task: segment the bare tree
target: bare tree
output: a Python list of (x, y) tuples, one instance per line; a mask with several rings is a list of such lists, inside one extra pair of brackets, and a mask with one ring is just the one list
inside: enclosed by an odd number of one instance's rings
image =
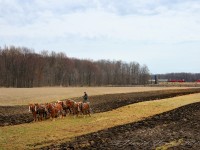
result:
[(101, 60), (97, 61), (83, 59), (69, 58), (63, 53), (49, 52), (44, 50), (39, 55), (32, 50), (24, 47), (17, 47), (11, 46), (9, 47), (0, 48), (0, 86), (13, 87), (18, 87), (53, 86), (91, 86), (114, 85), (127, 85), (146, 84), (148, 80), (149, 75), (149, 71), (147, 66), (145, 65), (141, 67), (139, 63), (135, 62), (128, 63), (120, 61)]

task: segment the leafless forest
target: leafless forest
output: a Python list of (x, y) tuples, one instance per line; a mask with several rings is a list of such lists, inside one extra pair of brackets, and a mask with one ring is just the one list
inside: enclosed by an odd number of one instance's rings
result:
[(162, 79), (181, 80), (183, 79), (187, 82), (194, 82), (200, 79), (200, 73), (186, 73), (182, 72), (184, 73), (174, 73), (160, 74), (159, 73), (158, 78)]
[(141, 65), (136, 62), (132, 62), (128, 63), (120, 61), (101, 60), (97, 61), (81, 59), (67, 57), (64, 53), (57, 53), (53, 52), (43, 51), (39, 54), (36, 53), (32, 50), (27, 48), (10, 46), (11, 47), (5, 47), (0, 49), (0, 86), (9, 87), (29, 87), (52, 86), (91, 86), (114, 85), (131, 85), (144, 84), (148, 83), (149, 75), (150, 75), (148, 67), (145, 65)]
[[(142, 85), (147, 84), (150, 78), (150, 71), (146, 65), (142, 65), (134, 61), (127, 63), (127, 62), (112, 60), (102, 60), (96, 61), (84, 59), (71, 58), (67, 57), (67, 55), (63, 53), (50, 52), (45, 50), (39, 54), (34, 52), (34, 50), (28, 48), (22, 47), (16, 47), (14, 46), (0, 48), (0, 87), (30, 87), (53, 86), (105, 86), (110, 85), (115, 86), (126, 85)], [(200, 73), (169, 73), (167, 74), (160, 74), (157, 76), (161, 79), (183, 79), (188, 82), (193, 82), (200, 79)]]

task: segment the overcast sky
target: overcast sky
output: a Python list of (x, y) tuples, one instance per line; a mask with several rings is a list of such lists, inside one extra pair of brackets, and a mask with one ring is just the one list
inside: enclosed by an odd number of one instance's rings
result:
[(121, 60), (127, 62), (136, 61), (142, 65), (146, 63), (151, 73), (189, 72), (196, 73), (200, 73), (200, 0), (0, 0), (0, 47), (13, 45), (27, 47), (33, 49), (38, 53), (44, 50), (59, 52), (63, 52), (69, 57), (83, 58), (95, 60), (103, 59), (116, 60)]

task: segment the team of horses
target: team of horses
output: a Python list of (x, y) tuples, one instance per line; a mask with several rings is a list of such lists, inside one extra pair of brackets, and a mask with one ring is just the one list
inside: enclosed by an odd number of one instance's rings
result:
[(73, 115), (75, 116), (84, 115), (84, 117), (87, 115), (91, 116), (90, 115), (90, 106), (89, 102), (84, 103), (82, 102), (77, 102), (73, 100), (67, 99), (66, 100), (60, 101), (54, 102), (56, 103), (51, 103), (39, 104), (37, 103), (33, 104), (29, 104), (29, 113), (30, 111), (33, 115), (34, 122), (35, 121), (41, 121), (48, 118), (52, 118), (53, 119), (59, 117), (61, 118), (67, 115)]

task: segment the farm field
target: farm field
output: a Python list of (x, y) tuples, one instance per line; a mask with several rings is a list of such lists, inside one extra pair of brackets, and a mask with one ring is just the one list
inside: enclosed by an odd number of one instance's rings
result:
[[(40, 122), (30, 123), (33, 120), (31, 115), (28, 111), (28, 106), (24, 105), (16, 106), (0, 106), (0, 124), (0, 149), (13, 149), (14, 146), (17, 149), (64, 149), (72, 147), (76, 149), (89, 149), (93, 148), (106, 149), (111, 149), (115, 148), (120, 149), (128, 148), (132, 147), (139, 148), (149, 149), (159, 147), (187, 146), (189, 140), (189, 146), (200, 146), (198, 142), (194, 145), (194, 141), (198, 139), (199, 132), (195, 129), (199, 127), (199, 117), (198, 119), (200, 100), (200, 89), (194, 88), (188, 89), (180, 89), (145, 91), (126, 93), (107, 94), (90, 96), (91, 105), (94, 113), (91, 117), (84, 118), (81, 116), (77, 118), (70, 116), (54, 121), (48, 120)], [(185, 128), (187, 128), (187, 132), (179, 131), (175, 126), (176, 122), (180, 126), (181, 123), (185, 123)], [(195, 133), (194, 136), (191, 137), (191, 133)], [(74, 99), (79, 100), (80, 96)], [(164, 134), (159, 134), (161, 130)], [(113, 134), (116, 135), (114, 139)], [(168, 126), (171, 130), (167, 129)]]
[[(135, 121), (126, 124), (104, 129), (100, 131), (76, 137), (75, 139), (69, 142), (64, 142), (60, 144), (51, 144), (53, 145), (43, 147), (44, 150), (49, 149), (68, 149), (72, 148), (77, 149), (109, 149), (124, 150), (143, 149), (166, 150), (190, 150), (200, 150), (200, 117), (199, 119), (200, 111), (200, 102), (197, 102), (174, 109), (160, 114), (154, 115), (143, 120)], [(149, 108), (148, 111), (152, 111)]]
[(82, 96), (84, 91), (88, 91), (86, 92), (90, 95), (89, 96), (106, 94), (119, 93), (128, 93), (133, 92), (152, 91), (158, 90), (177, 89), (185, 89), (188, 87), (48, 87), (42, 88), (44, 87), (40, 88), (0, 88), (0, 106), (5, 106), (22, 105), (26, 105), (30, 103), (39, 103), (50, 102), (63, 99), (69, 98), (78, 97)]

